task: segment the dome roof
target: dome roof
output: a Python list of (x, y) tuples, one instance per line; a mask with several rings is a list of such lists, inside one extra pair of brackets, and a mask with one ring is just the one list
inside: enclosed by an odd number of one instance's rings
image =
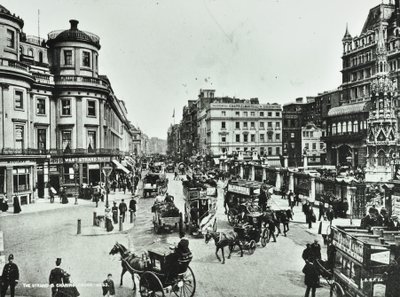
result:
[(12, 13), (6, 8), (2, 5), (0, 3), (0, 17), (6, 18), (11, 20), (17, 22), (21, 27), (22, 28), (24, 24), (24, 21), (20, 18), (14, 14), (10, 14)]
[(76, 20), (70, 20), (71, 27), (67, 30), (65, 30), (61, 32), (53, 32), (49, 34), (49, 38), (48, 43), (49, 45), (65, 41), (75, 41), (82, 42), (90, 44), (94, 46), (98, 49), (100, 49), (100, 45), (99, 38), (97, 35), (87, 32), (79, 30), (78, 27), (78, 23), (80, 23)]

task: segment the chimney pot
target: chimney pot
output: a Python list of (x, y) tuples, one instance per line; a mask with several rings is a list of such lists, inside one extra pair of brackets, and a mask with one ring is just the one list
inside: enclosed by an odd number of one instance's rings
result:
[(77, 20), (72, 19), (68, 22), (70, 22), (71, 28), (69, 29), (76, 30), (78, 29), (78, 25), (79, 21)]

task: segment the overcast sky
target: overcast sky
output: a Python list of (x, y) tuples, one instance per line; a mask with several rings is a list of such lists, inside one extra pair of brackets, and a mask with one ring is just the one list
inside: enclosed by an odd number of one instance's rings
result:
[(370, 8), (380, 4), (380, 0), (177, 0), (3, 0), (1, 4), (25, 20), (24, 30), (27, 34), (38, 35), (38, 8), (40, 12), (40, 35), (45, 38), (50, 31), (69, 28), (69, 19), (79, 19), (79, 29), (92, 32), (100, 36), (101, 47), (99, 60), (100, 72), (110, 78), (114, 91), (118, 97), (126, 102), (129, 119), (150, 136), (165, 138), (168, 127), (173, 122), (172, 115), (174, 107), (176, 123), (181, 120), (182, 109), (188, 100), (196, 99), (200, 88), (216, 88), (216, 96), (224, 95), (245, 98), (258, 97), (261, 102), (287, 103), (298, 97), (311, 96), (323, 91), (337, 88), (341, 81), (341, 70), (342, 38), (348, 21), (351, 35), (359, 35)]

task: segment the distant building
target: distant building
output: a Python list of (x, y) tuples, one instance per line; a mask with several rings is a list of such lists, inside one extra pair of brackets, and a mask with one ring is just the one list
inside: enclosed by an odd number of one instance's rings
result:
[(149, 140), (149, 153), (152, 154), (166, 154), (167, 148), (167, 142), (166, 140), (155, 137), (151, 137)]
[(302, 127), (302, 148), (303, 156), (306, 156), (308, 161), (308, 165), (318, 165), (325, 164), (325, 158), (326, 152), (325, 143), (320, 139), (325, 135), (325, 130), (315, 125), (315, 124), (311, 122), (306, 124), (306, 125)]
[(271, 104), (260, 104), (258, 98), (248, 99), (249, 100), (226, 97), (214, 97), (215, 90), (200, 90), (200, 93), (197, 105), (197, 112), (199, 147), (200, 154), (216, 156), (236, 154), (242, 152), (249, 154), (255, 152), (261, 156), (279, 156), (282, 152), (282, 109), (281, 105), (275, 103)]
[(167, 154), (177, 160), (181, 160), (182, 156), (181, 155), (181, 150), (180, 145), (181, 141), (180, 136), (180, 126), (179, 124), (175, 124), (170, 126), (167, 133)]

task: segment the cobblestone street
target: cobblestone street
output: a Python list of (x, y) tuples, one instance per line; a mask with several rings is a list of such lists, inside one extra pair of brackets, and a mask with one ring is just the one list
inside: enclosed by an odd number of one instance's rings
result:
[[(92, 221), (92, 212), (96, 210), (93, 204), (81, 203), (77, 206), (40, 212), (1, 217), (0, 223), (4, 232), (6, 254), (13, 252), (21, 271), (21, 282), (17, 288), (17, 295), (22, 296), (49, 296), (50, 288), (31, 288), (27, 286), (47, 285), (49, 271), (53, 268), (55, 259), (60, 256), (63, 260), (62, 267), (70, 273), (82, 296), (98, 296), (101, 291), (100, 284), (106, 277), (107, 273), (112, 273), (117, 285), (121, 270), (119, 256), (110, 256), (109, 252), (116, 241), (128, 247), (137, 254), (142, 254), (155, 240), (172, 244), (177, 243), (179, 239), (177, 233), (158, 235), (153, 234), (151, 208), (154, 198), (144, 198), (139, 201), (135, 227), (126, 234), (120, 234), (96, 236), (86, 236), (76, 235), (76, 222), (78, 218), (82, 219), (82, 227), (90, 226)], [(249, 296), (249, 288), (253, 296), (304, 296), (301, 253), (306, 243), (312, 241), (316, 236), (307, 232), (299, 206), (295, 211), (294, 222), (287, 237), (279, 236), (276, 243), (270, 243), (263, 249), (260, 245), (253, 255), (244, 254), (243, 259), (236, 253), (222, 266), (214, 255), (215, 249), (213, 241), (206, 245), (203, 239), (190, 239), (190, 247), (194, 256), (191, 266), (197, 279), (197, 296)], [(183, 211), (182, 187), (180, 181), (173, 181), (170, 175), (169, 191), (175, 198), (178, 207)], [(117, 288), (117, 296), (132, 296), (132, 281), (127, 272), (124, 277), (124, 286)], [(218, 229), (227, 231), (229, 228), (223, 210), (220, 190), (218, 214)], [(129, 195), (118, 192), (110, 194), (110, 201), (122, 199), (129, 200)], [(274, 195), (273, 208), (284, 207), (287, 202)], [(328, 296), (327, 288), (318, 289), (318, 296)], [(103, 208), (100, 204), (97, 212)]]

